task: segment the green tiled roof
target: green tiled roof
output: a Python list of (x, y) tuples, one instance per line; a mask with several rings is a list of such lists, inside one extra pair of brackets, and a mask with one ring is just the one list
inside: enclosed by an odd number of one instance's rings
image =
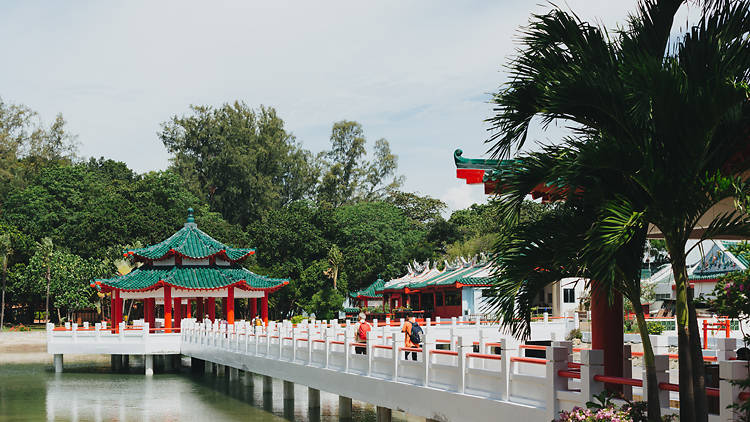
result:
[(192, 219), (192, 208), (189, 212), (188, 221), (181, 229), (164, 241), (147, 247), (128, 250), (126, 254), (148, 260), (159, 260), (174, 254), (193, 259), (202, 259), (214, 256), (218, 256), (233, 262), (239, 261), (254, 253), (255, 249), (245, 248), (234, 248), (223, 244), (199, 229)]
[(289, 282), (285, 279), (277, 279), (258, 275), (244, 268), (227, 268), (203, 266), (199, 267), (171, 267), (145, 266), (134, 270), (125, 275), (109, 279), (95, 280), (95, 284), (128, 291), (153, 289), (163, 284), (186, 289), (216, 289), (234, 285), (252, 290), (273, 290)]
[(473, 266), (471, 267), (464, 267), (450, 271), (446, 271), (440, 274), (422, 281), (412, 284), (407, 287), (410, 289), (417, 289), (434, 286), (445, 286), (454, 284), (457, 280), (468, 277), (484, 268), (483, 266)]
[(465, 158), (462, 156), (463, 152), (460, 148), (454, 151), (454, 162), (457, 168), (462, 169), (472, 169), (495, 170), (501, 165), (512, 163), (514, 161), (510, 160), (484, 159), (475, 159)]
[(467, 286), (490, 286), (492, 283), (493, 277), (486, 276), (484, 277), (466, 277), (456, 280), (456, 283), (460, 283)]
[(383, 298), (382, 292), (377, 294), (378, 289), (382, 291), (385, 281), (380, 278), (373, 283), (369, 286), (363, 289), (350, 293), (350, 296), (354, 298), (362, 297), (363, 298)]

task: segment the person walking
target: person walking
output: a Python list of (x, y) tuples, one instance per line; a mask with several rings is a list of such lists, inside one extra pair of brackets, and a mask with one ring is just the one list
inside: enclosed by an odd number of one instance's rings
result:
[[(405, 347), (410, 348), (419, 348), (423, 340), (424, 335), (423, 331), (416, 321), (416, 317), (412, 316), (404, 323), (402, 330), (405, 334)], [(417, 356), (416, 351), (405, 351), (405, 359), (409, 360), (409, 354), (411, 353), (412, 360), (417, 361)]]
[[(362, 312), (359, 315), (359, 321), (356, 327), (356, 339), (357, 343), (367, 343), (367, 334), (372, 328), (371, 324), (366, 321), (366, 314)], [(363, 346), (355, 346), (355, 354), (367, 354), (367, 349)]]

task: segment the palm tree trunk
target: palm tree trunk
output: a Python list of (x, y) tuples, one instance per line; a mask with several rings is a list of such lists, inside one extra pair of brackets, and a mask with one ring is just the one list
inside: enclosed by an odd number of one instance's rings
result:
[(667, 241), (668, 248), (672, 259), (672, 268), (676, 287), (676, 315), (678, 342), (679, 382), (680, 420), (684, 422), (696, 422), (695, 393), (693, 371), (693, 360), (691, 356), (691, 343), (689, 329), (689, 313), (687, 301), (687, 276), (684, 252), (684, 245), (675, 248), (673, 242)]
[(46, 288), (45, 315), (46, 319), (46, 323), (50, 323), (49, 312), (49, 303), (50, 281), (50, 266), (48, 263), (47, 267), (46, 278), (47, 283)]
[(643, 347), (644, 368), (646, 369), (647, 387), (648, 420), (651, 422), (661, 422), (661, 406), (659, 396), (658, 384), (656, 375), (654, 354), (651, 342), (649, 337), (647, 324), (644, 316), (643, 307), (640, 301), (640, 296), (635, 300), (630, 299), (635, 312)]
[(693, 366), (693, 384), (695, 399), (696, 420), (700, 422), (707, 422), (708, 415), (705, 376), (705, 366), (697, 322), (697, 315), (694, 303), (692, 299), (692, 290), (688, 291), (688, 301), (689, 323), (688, 328), (690, 335), (690, 344), (691, 358)]
[(3, 257), (2, 278), (2, 299), (0, 305), (0, 331), (2, 331), (4, 326), (5, 300), (6, 287), (7, 269), (7, 262), (8, 260), (7, 255)]

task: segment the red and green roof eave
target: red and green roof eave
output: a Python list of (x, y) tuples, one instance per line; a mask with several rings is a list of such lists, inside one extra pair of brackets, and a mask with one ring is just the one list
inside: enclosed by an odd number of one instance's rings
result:
[[(233, 248), (223, 244), (197, 228), (194, 220), (193, 209), (189, 207), (187, 221), (183, 228), (162, 242), (143, 248), (129, 250), (123, 255), (131, 256), (137, 261), (145, 262), (142, 266), (125, 275), (107, 279), (97, 279), (90, 285), (101, 291), (109, 291), (116, 290), (134, 292), (148, 291), (167, 286), (190, 290), (221, 290), (231, 287), (247, 290), (264, 291), (268, 293), (275, 291), (289, 283), (289, 279), (272, 278), (256, 274), (236, 264), (253, 254), (256, 250), (248, 248)], [(162, 261), (173, 256), (195, 260), (202, 259), (209, 259), (209, 265), (182, 265), (179, 258), (173, 265), (154, 265), (154, 262)], [(229, 265), (216, 265), (215, 257), (220, 257), (227, 261)]]
[[(467, 184), (484, 184), (485, 190), (485, 194), (493, 194), (501, 192), (497, 183), (501, 179), (502, 175), (513, 171), (513, 166), (519, 161), (515, 160), (481, 159), (471, 158), (465, 158), (462, 156), (463, 152), (460, 148), (454, 151), (454, 160), (457, 170), (457, 178), (465, 180)], [(568, 193), (568, 189), (559, 187), (553, 184), (546, 184), (542, 183), (533, 188), (529, 193), (535, 199), (541, 198), (543, 202), (547, 202), (559, 199)]]
[(378, 300), (383, 298), (383, 294), (376, 291), (381, 290), (386, 282), (383, 279), (379, 278), (377, 280), (367, 287), (354, 292), (349, 293), (351, 298), (357, 299)]
[(158, 289), (167, 286), (187, 290), (221, 290), (231, 287), (247, 290), (264, 291), (268, 293), (274, 292), (289, 283), (289, 279), (272, 278), (256, 274), (244, 268), (238, 267), (203, 266), (155, 266), (147, 265), (136, 269), (125, 275), (107, 279), (96, 279), (91, 286), (105, 292), (116, 290), (128, 292), (141, 292)]

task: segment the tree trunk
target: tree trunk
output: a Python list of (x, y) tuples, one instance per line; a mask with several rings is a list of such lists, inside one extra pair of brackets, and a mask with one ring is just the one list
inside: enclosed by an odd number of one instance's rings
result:
[(0, 305), (0, 333), (4, 328), (5, 304), (6, 283), (7, 273), (7, 262), (8, 260), (7, 255), (3, 257), (2, 276), (2, 297)]
[(694, 302), (692, 301), (693, 292), (691, 288), (688, 292), (688, 301), (689, 323), (688, 328), (690, 336), (690, 343), (691, 357), (693, 368), (693, 384), (695, 399), (696, 420), (700, 422), (708, 422), (708, 415), (705, 376), (705, 366), (697, 321), (697, 315)]
[(644, 316), (642, 304), (640, 302), (640, 296), (635, 301), (631, 300), (635, 312), (643, 347), (643, 352), (644, 366), (646, 370), (647, 383), (648, 389), (647, 388), (648, 420), (651, 422), (661, 422), (661, 410), (659, 396), (658, 384), (656, 375), (654, 353), (649, 337), (647, 324)]
[(47, 267), (46, 278), (47, 283), (46, 288), (46, 296), (45, 313), (46, 323), (50, 323), (49, 312), (49, 301), (50, 281), (51, 277), (50, 276), (50, 266), (48, 263)]
[(680, 420), (684, 422), (696, 422), (695, 395), (690, 335), (689, 330), (689, 313), (687, 301), (687, 275), (685, 263), (684, 244), (680, 242), (678, 247), (668, 240), (667, 244), (672, 260), (671, 264), (675, 281), (676, 295), (676, 315), (678, 342), (679, 382)]

